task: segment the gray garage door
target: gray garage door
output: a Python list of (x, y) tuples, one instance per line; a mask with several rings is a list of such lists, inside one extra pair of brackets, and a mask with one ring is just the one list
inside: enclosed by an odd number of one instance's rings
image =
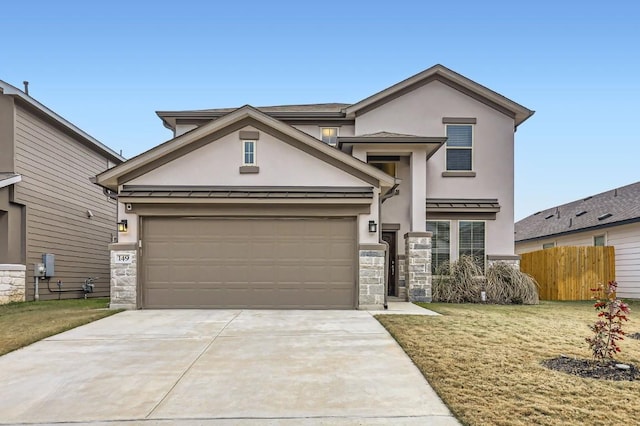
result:
[(356, 230), (355, 219), (245, 219), (177, 218), (144, 218), (143, 222), (142, 277), (142, 306), (148, 308), (256, 308), (353, 309), (355, 305), (355, 246)]

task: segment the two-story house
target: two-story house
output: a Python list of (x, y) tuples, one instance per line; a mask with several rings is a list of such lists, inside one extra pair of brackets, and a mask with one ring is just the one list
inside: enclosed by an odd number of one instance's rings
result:
[[(93, 290), (91, 296), (109, 297), (110, 254), (107, 248), (108, 243), (117, 238), (115, 201), (88, 179), (103, 170), (121, 163), (124, 158), (23, 91), (0, 80), (0, 303), (39, 299), (78, 298)], [(35, 274), (35, 265), (43, 263), (43, 255), (47, 255), (47, 269)], [(97, 278), (92, 287), (84, 285), (88, 278)]]
[(166, 127), (172, 130), (174, 138), (96, 177), (96, 183), (118, 193), (120, 226), (119, 242), (112, 245), (112, 307), (155, 308), (179, 307), (360, 309), (383, 308), (389, 295), (415, 301), (431, 301), (431, 275), (441, 263), (471, 253), (484, 265), (496, 260), (518, 262), (514, 252), (514, 130), (534, 112), (442, 66), (437, 65), (354, 104), (320, 104), (157, 112)]

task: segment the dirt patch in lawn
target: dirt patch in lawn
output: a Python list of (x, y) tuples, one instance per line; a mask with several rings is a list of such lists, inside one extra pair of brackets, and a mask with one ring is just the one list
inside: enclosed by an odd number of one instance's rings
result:
[(635, 365), (629, 364), (622, 364), (614, 361), (606, 362), (595, 362), (591, 360), (565, 357), (559, 357), (542, 361), (541, 364), (549, 369), (579, 376), (584, 378), (619, 381), (631, 381), (640, 379), (640, 371)]

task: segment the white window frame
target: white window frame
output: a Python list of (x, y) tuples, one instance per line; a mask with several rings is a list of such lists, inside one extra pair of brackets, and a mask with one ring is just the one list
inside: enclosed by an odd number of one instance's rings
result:
[[(330, 146), (337, 146), (337, 139), (339, 136), (339, 127), (332, 126), (329, 126), (325, 127), (320, 127), (320, 140), (324, 143)], [(336, 143), (334, 144), (328, 143), (324, 141), (323, 136), (323, 130), (326, 129), (335, 129), (335, 131)]]
[[(245, 166), (255, 166), (257, 163), (257, 141), (255, 140), (242, 140), (242, 164)], [(253, 162), (248, 162), (246, 161), (246, 157), (248, 152), (246, 148), (247, 148), (247, 143), (251, 143), (253, 147)]]
[[(471, 127), (471, 147), (449, 147), (445, 141), (445, 159), (444, 157), (445, 165), (445, 170), (448, 172), (471, 172), (475, 170), (474, 159), (475, 132), (475, 125), (470, 123), (458, 124), (447, 123), (445, 126), (445, 135), (449, 134), (448, 133), (448, 127), (451, 126), (459, 127), (462, 126), (467, 126)], [(447, 159), (448, 149), (461, 150), (471, 150), (471, 168), (468, 170), (452, 170), (448, 169)]]
[(483, 270), (483, 273), (486, 273), (487, 263), (487, 238), (488, 230), (487, 221), (485, 220), (463, 219), (465, 220), (458, 220), (457, 223), (456, 235), (457, 239), (456, 256), (456, 260), (460, 258), (460, 253), (461, 249), (460, 248), (461, 243), (460, 232), (461, 226), (459, 225), (463, 222), (482, 222), (484, 225), (484, 237), (483, 235), (484, 243)]
[[(542, 245), (542, 249), (545, 250), (543, 249), (555, 248), (556, 246), (556, 242), (554, 241), (546, 243), (544, 243)], [(544, 247), (547, 245), (552, 245), (549, 247)]]
[[(427, 219), (426, 222), (447, 222), (449, 225), (449, 262), (450, 264), (453, 260), (453, 248), (454, 244), (453, 235), (453, 220), (441, 219)], [(431, 261), (433, 261), (433, 252), (432, 255)]]
[(602, 237), (604, 242), (603, 246), (607, 246), (607, 237), (606, 232), (605, 234), (601, 234), (595, 235), (593, 237), (593, 245), (596, 246), (596, 238), (601, 237)]

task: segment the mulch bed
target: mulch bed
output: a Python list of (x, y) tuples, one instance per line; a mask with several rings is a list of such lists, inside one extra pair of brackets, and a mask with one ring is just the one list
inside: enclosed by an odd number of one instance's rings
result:
[(591, 360), (580, 359), (560, 356), (556, 358), (542, 361), (541, 364), (546, 367), (553, 370), (575, 375), (585, 378), (620, 381), (629, 381), (640, 380), (640, 369), (634, 365), (628, 364), (631, 367), (627, 370), (618, 369), (616, 366), (616, 361), (598, 363)]

